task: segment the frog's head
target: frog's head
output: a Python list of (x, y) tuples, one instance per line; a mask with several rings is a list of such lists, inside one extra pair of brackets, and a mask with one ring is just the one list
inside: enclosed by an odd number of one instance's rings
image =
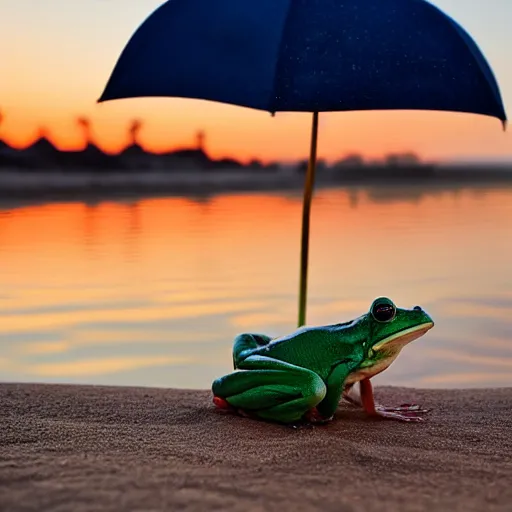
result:
[(435, 325), (433, 320), (420, 306), (416, 306), (412, 309), (407, 309), (397, 308), (391, 300), (385, 297), (377, 298), (372, 304), (368, 316), (370, 328), (370, 333), (369, 348), (374, 352), (388, 351), (392, 348), (401, 348), (412, 341), (422, 336)]
[(359, 380), (379, 373), (390, 365), (404, 346), (423, 335), (435, 325), (432, 319), (419, 305), (409, 309), (397, 308), (391, 300), (381, 296), (373, 302), (369, 311), (365, 316), (369, 331), (365, 344), (365, 358), (357, 373), (353, 375), (351, 380)]

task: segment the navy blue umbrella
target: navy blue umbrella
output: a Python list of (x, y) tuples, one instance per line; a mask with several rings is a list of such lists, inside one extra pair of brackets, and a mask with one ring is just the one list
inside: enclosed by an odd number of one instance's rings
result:
[(99, 101), (140, 97), (179, 97), (209, 100), (269, 111), (300, 111), (313, 113), (310, 155), (304, 193), (302, 229), (299, 309), (299, 326), (305, 324), (310, 212), (315, 173), (319, 112), (370, 110), (432, 110), (472, 113), (495, 117), (506, 123), (506, 114), (496, 79), (484, 56), (468, 33), (450, 17), (425, 0), (168, 0), (151, 14), (137, 30), (123, 51)]

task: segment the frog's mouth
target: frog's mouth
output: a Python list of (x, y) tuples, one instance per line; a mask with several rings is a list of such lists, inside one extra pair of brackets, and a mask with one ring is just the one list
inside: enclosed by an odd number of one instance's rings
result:
[(413, 327), (402, 330), (380, 341), (371, 348), (375, 352), (393, 347), (402, 347), (411, 342), (421, 337), (434, 326), (434, 322), (427, 322)]

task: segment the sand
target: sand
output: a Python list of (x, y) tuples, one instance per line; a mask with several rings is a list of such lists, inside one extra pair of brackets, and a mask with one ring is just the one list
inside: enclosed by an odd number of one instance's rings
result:
[(296, 429), (254, 421), (213, 409), (208, 391), (51, 385), (1, 384), (0, 389), (1, 424), (0, 439), (0, 511), (30, 511), (151, 511), (172, 510), (209, 511), (373, 511), (512, 511), (512, 388), (495, 390), (418, 390), (399, 388), (376, 388), (376, 399), (392, 406), (413, 400), (433, 409), (426, 423), (409, 424), (386, 420), (371, 420), (350, 405), (342, 406), (330, 425)]

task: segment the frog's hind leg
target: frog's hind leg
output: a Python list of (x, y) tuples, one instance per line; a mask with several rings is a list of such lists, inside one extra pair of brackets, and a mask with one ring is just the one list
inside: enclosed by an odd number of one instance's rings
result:
[(218, 406), (221, 399), (228, 405), (249, 415), (262, 419), (286, 423), (293, 423), (301, 420), (305, 413), (313, 408), (322, 401), (326, 393), (325, 384), (317, 374), (307, 369), (267, 357), (257, 355), (253, 355), (239, 363), (240, 370), (215, 380), (212, 386), (214, 401)]
[(272, 338), (266, 335), (253, 333), (245, 333), (237, 336), (234, 341), (233, 350), (233, 365), (234, 369), (239, 368), (239, 363), (245, 360), (251, 353), (253, 351), (266, 345), (272, 341)]
[[(266, 345), (272, 341), (272, 338), (264, 334), (252, 333), (245, 333), (237, 336), (234, 341), (232, 356), (233, 366), (235, 370), (239, 368), (239, 364), (249, 357), (253, 351)], [(214, 396), (213, 402), (219, 409), (233, 409), (233, 407), (223, 398), (219, 396)]]

